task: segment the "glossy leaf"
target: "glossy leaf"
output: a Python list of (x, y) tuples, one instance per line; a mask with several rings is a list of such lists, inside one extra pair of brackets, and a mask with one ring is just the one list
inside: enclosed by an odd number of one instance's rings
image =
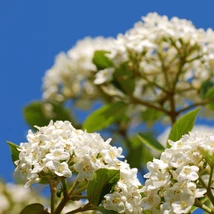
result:
[(54, 103), (50, 104), (52, 107), (52, 108), (51, 112), (47, 112), (47, 111), (45, 108), (45, 104), (39, 101), (35, 101), (28, 105), (24, 108), (24, 116), (27, 123), (33, 128), (34, 128), (34, 125), (40, 126), (44, 126), (49, 124), (50, 120), (56, 121), (57, 120), (67, 120), (72, 122), (73, 123), (74, 123), (73, 118), (72, 120), (71, 114), (68, 109), (64, 108), (62, 104), (58, 103)]
[(164, 148), (161, 143), (157, 140), (149, 133), (142, 133), (138, 134), (138, 137), (143, 144), (154, 150), (156, 150), (160, 152), (164, 151)]
[(125, 63), (120, 66), (120, 67), (115, 70), (114, 74), (114, 78), (112, 82), (112, 83), (116, 88), (120, 90), (124, 93), (130, 95), (132, 95), (134, 91), (135, 87), (135, 80), (133, 74), (133, 72), (129, 70), (127, 63)]
[(48, 214), (50, 213), (45, 210), (43, 205), (38, 203), (33, 203), (35, 204), (31, 204), (25, 207), (20, 213), (21, 214)]
[(142, 144), (137, 147), (133, 149), (129, 149), (127, 154), (126, 157), (127, 161), (129, 164), (131, 168), (139, 168), (137, 169), (141, 168), (143, 163), (141, 157), (143, 157), (145, 153), (144, 152), (142, 143), (140, 143)]
[(203, 82), (200, 89), (201, 97), (204, 98), (207, 96), (208, 91), (212, 88), (213, 88), (214, 84), (214, 82), (209, 80), (204, 82)]
[(205, 98), (212, 100), (214, 100), (214, 86), (210, 88), (209, 89), (206, 93), (205, 96)]
[[(169, 137), (170, 140), (175, 141), (179, 140), (182, 136), (182, 135), (186, 134), (190, 131), (191, 131), (195, 123), (196, 118), (200, 110), (200, 108), (195, 108), (197, 109), (193, 110), (182, 116), (174, 123), (170, 132)], [(169, 147), (169, 145), (166, 146)]]
[(87, 193), (88, 199), (90, 203), (96, 206), (98, 206), (104, 198), (105, 195), (109, 193), (114, 185), (119, 181), (120, 177), (120, 171), (118, 170), (103, 169), (99, 169), (94, 173), (94, 177), (93, 180), (89, 181), (89, 183), (87, 189)]
[(83, 124), (83, 129), (85, 129), (89, 132), (93, 132), (99, 130), (101, 130), (107, 127), (121, 118), (124, 114), (126, 107), (125, 103), (121, 102), (114, 102), (116, 103), (107, 104), (95, 111), (87, 117)]
[(128, 145), (127, 153), (126, 157), (127, 161), (130, 165), (131, 168), (135, 168), (142, 169), (142, 165), (145, 165), (148, 161), (152, 161), (153, 157), (153, 154), (150, 152), (148, 152), (148, 147), (143, 144), (137, 135), (131, 137), (127, 140), (130, 141), (125, 144)]
[(8, 144), (10, 148), (11, 156), (13, 163), (17, 160), (19, 160), (19, 154), (20, 152), (18, 150), (19, 146), (11, 142), (7, 141), (7, 145)]
[(142, 112), (142, 120), (150, 127), (152, 126), (154, 122), (158, 121), (163, 115), (163, 113), (154, 109), (150, 108), (147, 108), (146, 110)]
[(207, 107), (213, 110), (214, 110), (214, 87), (210, 87), (212, 88), (208, 88), (210, 89), (206, 92), (205, 97), (205, 98), (209, 100), (208, 105), (207, 103)]
[(105, 55), (110, 52), (102, 50), (98, 50), (94, 52), (93, 60), (92, 60), (93, 62), (96, 66), (98, 70), (101, 70), (107, 68), (114, 66), (113, 65), (112, 61)]

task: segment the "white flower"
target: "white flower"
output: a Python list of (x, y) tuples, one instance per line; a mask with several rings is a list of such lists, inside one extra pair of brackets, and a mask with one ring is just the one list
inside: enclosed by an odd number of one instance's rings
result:
[(197, 188), (197, 185), (195, 183), (191, 182), (187, 182), (187, 191), (191, 191), (195, 198), (200, 198), (204, 196), (204, 194), (208, 191), (204, 188)]
[(182, 167), (182, 169), (178, 169), (178, 171), (176, 172), (178, 175), (177, 179), (179, 180), (177, 181), (188, 180), (194, 181), (198, 179), (199, 177), (198, 173), (199, 169), (197, 166), (186, 166)]
[(193, 204), (194, 204), (195, 198), (194, 196), (190, 196), (189, 194), (181, 193), (183, 194), (178, 194), (176, 197), (177, 200), (172, 203), (172, 206), (171, 204), (174, 213), (189, 213), (190, 209), (191, 209)]
[(96, 166), (96, 162), (87, 157), (83, 157), (83, 159), (75, 164), (74, 163), (74, 168), (78, 173), (78, 180), (81, 181), (87, 179), (87, 180), (91, 180), (93, 179), (94, 171), (95, 171), (99, 168)]
[(143, 206), (145, 210), (152, 210), (152, 208), (158, 206), (160, 204), (161, 200), (160, 196), (157, 194), (157, 190), (152, 190), (154, 191), (150, 191), (148, 195), (142, 199)]
[(46, 156), (47, 159), (52, 160), (59, 160), (57, 161), (64, 160), (68, 160), (70, 156), (71, 155), (67, 152), (65, 152), (63, 147), (59, 148), (55, 148), (51, 149), (53, 148), (50, 149), (50, 154), (49, 152)]
[(125, 211), (125, 206), (126, 198), (119, 193), (117, 192), (113, 194), (109, 194), (105, 195), (105, 198), (104, 207), (109, 210), (117, 210), (119, 214), (120, 213), (126, 212)]
[(106, 68), (106, 69), (98, 71), (95, 76), (94, 84), (98, 84), (96, 85), (102, 84), (111, 80), (112, 79), (112, 75), (114, 71), (114, 68)]
[(72, 175), (72, 173), (68, 166), (69, 165), (65, 162), (59, 163), (61, 162), (55, 161), (50, 161), (46, 163), (46, 167), (52, 172), (61, 177), (61, 176), (66, 177), (71, 177)]

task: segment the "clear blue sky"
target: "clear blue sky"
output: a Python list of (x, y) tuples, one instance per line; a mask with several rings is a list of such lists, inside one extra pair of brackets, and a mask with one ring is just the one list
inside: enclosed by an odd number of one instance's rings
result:
[(55, 56), (61, 51), (66, 51), (72, 47), (78, 39), (88, 36), (115, 36), (119, 33), (123, 33), (149, 12), (157, 12), (162, 15), (166, 15), (170, 17), (175, 16), (191, 20), (198, 28), (214, 28), (214, 3), (212, 0), (208, 1), (194, 1), (192, 0), (168, 1), (148, 0), (150, 1), (136, 0), (110, 0), (106, 1), (98, 0), (76, 0), (78, 1), (67, 0), (61, 1), (49, 0), (26, 1), (28, 0), (13, 1), (9, 0), (5, 1), (0, 1), (0, 64), (1, 82), (0, 87), (1, 95), (0, 108), (1, 112), (0, 133), (1, 152), (0, 159), (0, 177), (8, 181), (12, 181), (13, 167), (10, 157), (9, 149), (6, 142), (8, 140), (18, 144), (25, 141), (25, 138), (28, 128), (23, 119), (22, 108), (31, 101), (41, 98), (41, 90), (42, 78), (46, 70), (50, 68), (53, 64)]

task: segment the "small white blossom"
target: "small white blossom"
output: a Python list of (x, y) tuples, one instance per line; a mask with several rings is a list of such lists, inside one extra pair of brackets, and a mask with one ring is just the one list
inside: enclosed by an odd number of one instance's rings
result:
[(180, 195), (179, 193), (176, 197), (177, 200), (172, 203), (172, 206), (171, 204), (174, 213), (189, 213), (189, 212), (193, 205), (195, 200), (195, 197), (188, 194), (182, 193)]
[(47, 159), (52, 160), (59, 160), (57, 161), (64, 160), (68, 160), (70, 158), (70, 154), (67, 152), (65, 152), (63, 147), (59, 148), (55, 148), (51, 149), (53, 148), (50, 149), (50, 154), (49, 152), (46, 156)]
[(182, 167), (181, 169), (178, 169), (177, 175), (178, 173), (178, 178), (177, 176), (178, 181), (183, 180), (189, 180), (194, 181), (198, 179), (199, 177), (198, 173), (199, 169), (197, 166), (186, 166)]
[(94, 84), (98, 84), (96, 85), (102, 84), (111, 80), (112, 79), (112, 75), (114, 71), (114, 68), (107, 68), (103, 70), (100, 70), (100, 71), (96, 73), (95, 77)]
[(65, 162), (59, 163), (61, 162), (55, 161), (49, 161), (46, 163), (46, 167), (52, 172), (61, 177), (63, 176), (64, 177), (71, 177), (72, 175), (72, 173), (68, 166), (69, 165)]

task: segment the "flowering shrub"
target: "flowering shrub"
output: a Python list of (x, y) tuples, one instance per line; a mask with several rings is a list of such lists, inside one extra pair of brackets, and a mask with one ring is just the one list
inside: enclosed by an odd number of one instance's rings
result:
[[(160, 16), (156, 13), (150, 13), (124, 34), (119, 34), (117, 38), (87, 37), (66, 53), (60, 53), (51, 69), (47, 71), (43, 80), (43, 100), (34, 102), (25, 107), (24, 114), (27, 123), (32, 127), (27, 136), (27, 142), (17, 145), (9, 142), (13, 160), (16, 166), (15, 175), (22, 178), (27, 188), (38, 183), (48, 184), (50, 188), (50, 207), (45, 207), (40, 204), (31, 204), (22, 209), (21, 214), (27, 214), (35, 210), (34, 214), (84, 213), (94, 211), (100, 213), (189, 213), (198, 207), (209, 213), (213, 213), (214, 208), (213, 183), (213, 143), (214, 135), (191, 131), (201, 107), (205, 114), (200, 114), (209, 117), (213, 114), (214, 104), (214, 53), (214, 34), (212, 30), (196, 29), (190, 21), (176, 18), (169, 19), (165, 16)], [(165, 144), (159, 142), (152, 128), (155, 122), (167, 123), (172, 125)], [(76, 118), (76, 110), (83, 109), (88, 110), (97, 100), (101, 100), (103, 105), (88, 115), (82, 124), (82, 118)], [(113, 138), (105, 141), (96, 131), (105, 130), (105, 134)], [(141, 184), (138, 174), (146, 179), (145, 183)], [(122, 154), (123, 146), (125, 151), (125, 158)], [(153, 159), (153, 154), (161, 157)], [(145, 124), (148, 130), (144, 131)]]
[[(136, 23), (133, 28), (129, 30), (124, 34), (119, 34), (116, 39), (111, 38), (105, 39), (100, 37), (93, 39), (87, 38), (81, 41), (65, 55), (60, 54), (57, 58), (55, 66), (47, 72), (44, 78), (44, 91), (43, 96), (45, 100), (64, 100), (76, 97), (81, 94), (80, 100), (83, 102), (87, 99), (102, 97), (106, 100), (106, 95), (111, 100), (122, 100), (132, 104), (132, 109), (136, 106), (135, 111), (149, 113), (151, 109), (155, 109), (161, 113), (156, 117), (167, 115), (171, 120), (175, 121), (176, 117), (182, 112), (195, 106), (205, 106), (208, 102), (204, 95), (208, 86), (213, 85), (213, 75), (214, 57), (213, 53), (214, 41), (214, 34), (212, 30), (196, 29), (193, 24), (189, 21), (175, 17), (170, 20), (165, 16), (160, 16), (156, 13), (150, 13), (141, 19), (143, 20)], [(84, 90), (88, 93), (79, 93)], [(94, 51), (98, 51), (93, 55)]]

